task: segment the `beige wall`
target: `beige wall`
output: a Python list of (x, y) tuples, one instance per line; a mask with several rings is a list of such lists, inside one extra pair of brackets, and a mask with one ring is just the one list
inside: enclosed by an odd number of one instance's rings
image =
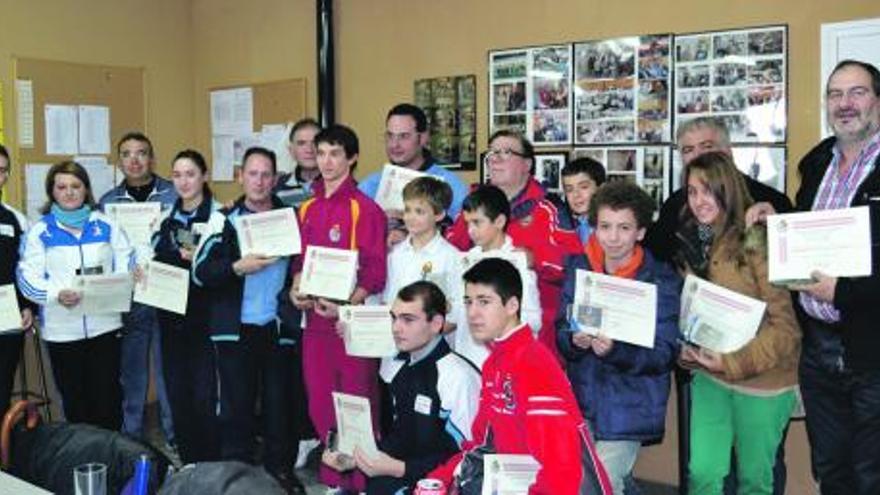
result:
[[(168, 170), (168, 161), (174, 151), (192, 142), (193, 135), (191, 31), (191, 11), (188, 3), (180, 0), (151, 0), (147, 2), (136, 0), (42, 0), (38, 1), (0, 0), (0, 82), (2, 80), (7, 144), (15, 144), (15, 115), (13, 111), (13, 56), (86, 63), (104, 64), (145, 68), (147, 134), (151, 136), (157, 149), (161, 170)], [(18, 188), (22, 181), (13, 179), (14, 186), (8, 188), (11, 202), (18, 204), (21, 193)]]

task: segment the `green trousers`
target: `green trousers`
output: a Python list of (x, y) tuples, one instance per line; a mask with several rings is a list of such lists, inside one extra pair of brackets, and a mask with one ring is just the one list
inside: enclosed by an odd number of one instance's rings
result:
[(723, 482), (730, 469), (732, 448), (736, 449), (738, 491), (739, 495), (773, 494), (773, 468), (777, 451), (783, 432), (795, 404), (795, 394), (793, 390), (769, 397), (747, 395), (721, 385), (701, 373), (695, 373), (692, 383), (692, 399), (690, 433), (689, 494), (709, 495), (722, 494)]

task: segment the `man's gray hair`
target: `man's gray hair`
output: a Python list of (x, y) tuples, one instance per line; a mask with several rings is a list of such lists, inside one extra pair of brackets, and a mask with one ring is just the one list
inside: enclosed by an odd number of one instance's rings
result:
[(676, 143), (680, 142), (682, 137), (687, 133), (695, 131), (702, 128), (708, 128), (717, 132), (719, 140), (718, 145), (722, 148), (726, 148), (730, 146), (730, 136), (727, 127), (721, 119), (709, 116), (701, 116), (684, 122), (679, 125), (676, 134)]

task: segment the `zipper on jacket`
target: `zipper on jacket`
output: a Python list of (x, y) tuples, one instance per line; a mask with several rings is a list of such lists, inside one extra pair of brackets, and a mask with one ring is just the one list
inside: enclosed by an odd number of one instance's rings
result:
[[(82, 276), (84, 271), (84, 255), (82, 247), (82, 234), (78, 240), (78, 248), (80, 255), (81, 262), (80, 271), (80, 276)], [(88, 337), (87, 322), (85, 312), (82, 317), (83, 322), (83, 329), (84, 337), (87, 341)], [(78, 304), (82, 304), (81, 300)], [(86, 231), (84, 229), (83, 233)]]

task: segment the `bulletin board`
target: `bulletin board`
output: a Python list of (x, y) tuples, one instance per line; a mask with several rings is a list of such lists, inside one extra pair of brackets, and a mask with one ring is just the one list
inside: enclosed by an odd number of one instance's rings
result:
[[(212, 87), (205, 96), (209, 101), (204, 118), (209, 122), (207, 127), (211, 129), (210, 102), (210, 96), (212, 92), (240, 88), (251, 88), (253, 92), (253, 132), (259, 132), (263, 125), (293, 123), (307, 116), (307, 87), (305, 78), (295, 78), (269, 82)], [(218, 198), (225, 200), (232, 199), (240, 195), (240, 187), (236, 182), (220, 181), (212, 181), (211, 186)], [(211, 162), (214, 160), (212, 151)]]
[[(20, 147), (20, 139), (16, 139), (16, 163), (55, 163), (70, 156), (46, 155), (44, 105), (49, 104), (74, 105), (97, 105), (110, 107), (110, 125), (111, 155), (107, 159), (112, 163), (114, 139), (129, 131), (146, 129), (144, 69), (140, 68), (87, 64), (24, 58), (14, 58), (15, 80), (31, 80), (33, 87), (33, 147)], [(17, 174), (19, 191), (24, 191), (24, 174)]]

